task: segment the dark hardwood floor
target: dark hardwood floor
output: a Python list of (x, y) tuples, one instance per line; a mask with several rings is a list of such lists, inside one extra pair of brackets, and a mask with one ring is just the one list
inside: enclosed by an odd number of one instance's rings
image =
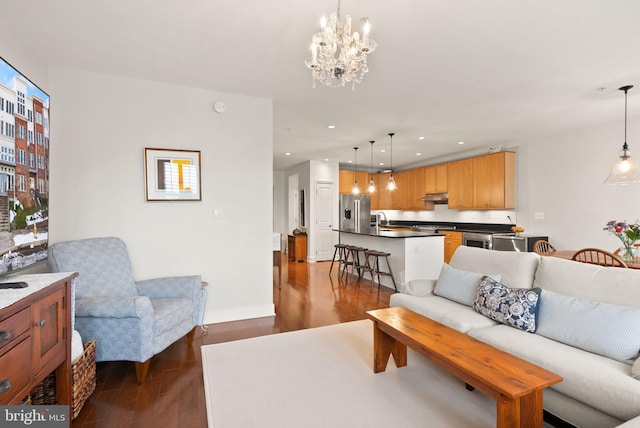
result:
[(288, 263), (283, 254), (282, 267), (282, 288), (277, 287), (277, 268), (274, 268), (274, 280), (273, 297), (277, 316), (265, 318), (209, 325), (207, 334), (199, 330), (192, 346), (187, 346), (185, 338), (180, 340), (152, 359), (146, 382), (142, 386), (136, 383), (134, 365), (129, 362), (105, 362), (97, 364), (97, 389), (86, 403), (78, 417), (72, 424), (73, 428), (90, 427), (139, 427), (172, 428), (207, 427), (200, 346), (283, 332), (322, 326), (363, 319), (367, 310), (388, 307), (391, 290), (386, 288), (371, 287), (369, 280), (347, 284), (337, 279), (337, 264), (330, 277), (328, 273), (330, 262), (310, 263)]

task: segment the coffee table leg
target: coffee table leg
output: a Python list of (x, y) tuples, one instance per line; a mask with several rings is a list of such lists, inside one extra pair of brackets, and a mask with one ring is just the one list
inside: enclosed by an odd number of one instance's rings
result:
[(374, 373), (385, 372), (388, 361), (390, 355), (393, 355), (394, 360), (397, 367), (403, 367), (407, 365), (407, 347), (390, 336), (378, 328), (378, 323), (374, 321), (374, 339), (373, 343), (374, 359)]
[(541, 428), (543, 425), (543, 390), (539, 390), (531, 393), (531, 394), (524, 396), (520, 399), (521, 423), (521, 427), (534, 428)]

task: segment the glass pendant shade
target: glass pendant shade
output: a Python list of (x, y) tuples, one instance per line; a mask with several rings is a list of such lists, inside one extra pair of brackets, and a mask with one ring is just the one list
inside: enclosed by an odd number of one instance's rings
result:
[(360, 192), (356, 176), (357, 162), (357, 153), (358, 147), (354, 147), (354, 182), (352, 190), (353, 195), (354, 194), (359, 194)]
[[(375, 182), (372, 175), (369, 181), (368, 192), (370, 193), (374, 193), (376, 189)], [(376, 141), (369, 141), (371, 145), (371, 159), (370, 170), (370, 174), (373, 174), (373, 145)]]
[(623, 148), (619, 156), (613, 164), (609, 175), (605, 181), (608, 184), (616, 184), (623, 185), (640, 182), (640, 169), (636, 158), (631, 156), (630, 150)]
[(390, 139), (390, 168), (391, 172), (389, 176), (389, 181), (387, 187), (387, 189), (391, 191), (396, 189), (397, 188), (395, 180), (393, 176), (393, 171), (392, 173), (393, 167), (392, 161), (393, 151), (393, 146), (392, 144), (394, 133), (389, 133)]
[(374, 193), (376, 189), (374, 179), (372, 178), (370, 178), (368, 189), (369, 194), (370, 193)]
[(388, 186), (387, 185), (388, 190), (394, 190), (397, 188), (395, 180), (393, 176), (393, 173), (391, 173), (389, 177)]
[(610, 184), (625, 185), (640, 182), (640, 169), (636, 158), (632, 157), (627, 142), (627, 91), (634, 87), (631, 85), (627, 85), (618, 89), (625, 92), (625, 121), (624, 126), (625, 140), (621, 151), (613, 165), (607, 178), (603, 183)]

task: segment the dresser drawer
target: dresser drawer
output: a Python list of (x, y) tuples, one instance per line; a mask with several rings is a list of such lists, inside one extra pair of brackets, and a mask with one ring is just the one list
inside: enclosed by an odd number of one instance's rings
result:
[(0, 355), (9, 349), (14, 341), (21, 335), (30, 329), (30, 324), (31, 316), (29, 307), (28, 307), (0, 322)]
[(31, 380), (32, 342), (31, 337), (27, 337), (0, 357), (0, 404), (6, 404), (16, 397), (16, 395), (26, 388), (30, 384)]

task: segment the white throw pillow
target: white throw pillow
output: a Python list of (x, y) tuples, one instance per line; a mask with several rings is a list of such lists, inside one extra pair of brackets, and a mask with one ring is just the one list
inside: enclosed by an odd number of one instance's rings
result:
[(496, 281), (501, 281), (501, 275), (497, 274), (488, 274), (471, 272), (454, 268), (447, 264), (444, 264), (437, 282), (433, 291), (434, 294), (467, 306), (472, 306), (475, 300), (477, 288), (483, 276), (489, 276)]
[(556, 293), (543, 289), (541, 293), (538, 312), (538, 327), (535, 333), (557, 341), (590, 352), (608, 357), (623, 362), (637, 358), (640, 350), (640, 308), (621, 306), (590, 301)]

